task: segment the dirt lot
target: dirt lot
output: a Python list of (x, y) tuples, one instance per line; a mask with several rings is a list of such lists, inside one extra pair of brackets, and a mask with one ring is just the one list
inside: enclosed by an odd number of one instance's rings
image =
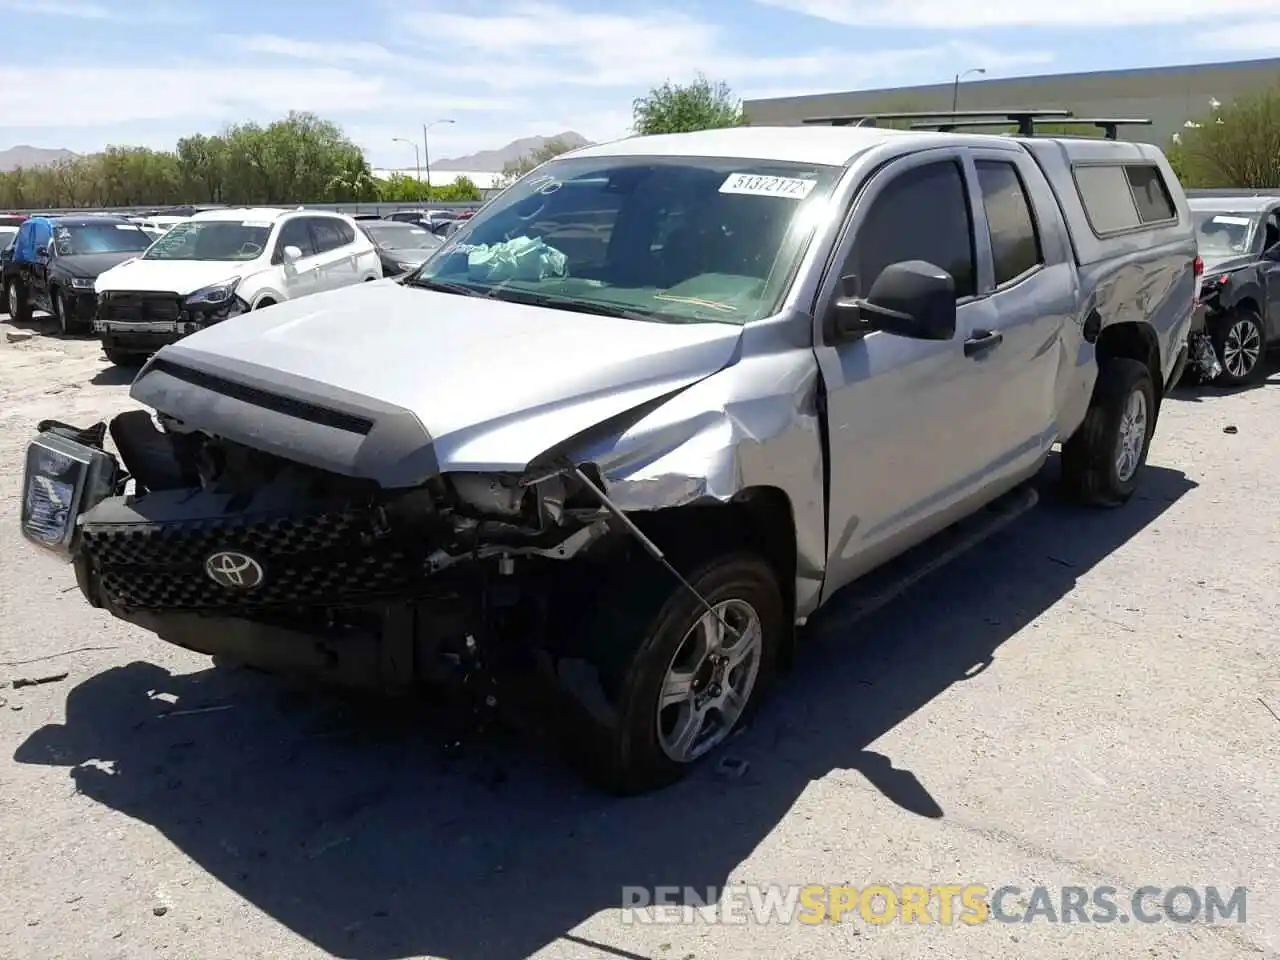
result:
[[(1046, 499), (1035, 512), (854, 630), (840, 625), (839, 609), (814, 628), (807, 650), (753, 728), (730, 744), (750, 769), (737, 780), (706, 770), (663, 794), (622, 802), (591, 793), (549, 755), (512, 738), (480, 737), (447, 754), (437, 729), (422, 721), (211, 666), (90, 609), (75, 590), (70, 569), (27, 548), (16, 531), (22, 450), (37, 420), (49, 416), (88, 422), (127, 406), (127, 375), (106, 365), (93, 341), (8, 340), (15, 328), (0, 325), (0, 678), (11, 683), (0, 691), (0, 958), (407, 958), (837, 958), (1237, 958), (1280, 955), (1280, 629), (1280, 513), (1276, 506), (1280, 382), (1234, 395), (1181, 393), (1165, 406), (1142, 495), (1120, 512), (1080, 512)], [(620, 911), (624, 885), (719, 886), (728, 883), (1115, 886), (1121, 907), (1139, 886), (1249, 887), (1245, 923), (872, 925), (854, 915), (823, 925), (628, 925)], [(57, 676), (37, 686), (12, 681)]]

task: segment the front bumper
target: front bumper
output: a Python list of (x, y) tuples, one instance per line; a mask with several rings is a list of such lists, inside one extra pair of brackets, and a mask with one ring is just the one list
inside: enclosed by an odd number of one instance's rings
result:
[(93, 330), (98, 336), (104, 347), (139, 352), (154, 352), (164, 346), (171, 344), (200, 329), (201, 325), (196, 323), (103, 321), (97, 318), (93, 322)]

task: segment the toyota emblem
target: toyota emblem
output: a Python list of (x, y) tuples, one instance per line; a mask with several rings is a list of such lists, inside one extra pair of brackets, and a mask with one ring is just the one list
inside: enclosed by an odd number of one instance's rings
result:
[(253, 589), (261, 584), (264, 578), (263, 568), (256, 560), (246, 554), (230, 551), (225, 551), (211, 554), (205, 561), (205, 570), (210, 579), (219, 585), (228, 589), (245, 590)]

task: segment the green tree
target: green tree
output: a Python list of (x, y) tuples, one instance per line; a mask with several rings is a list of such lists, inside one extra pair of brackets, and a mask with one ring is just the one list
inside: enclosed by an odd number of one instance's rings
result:
[(722, 82), (713, 83), (700, 73), (687, 85), (674, 84), (669, 80), (633, 101), (633, 124), (635, 132), (640, 135), (688, 132), (740, 126), (745, 124), (741, 103), (733, 94), (729, 86)]
[(234, 125), (215, 135), (196, 134), (179, 140), (173, 151), (158, 151), (139, 147), (111, 146), (97, 154), (69, 159), (52, 166), (0, 173), (0, 207), (21, 209), (73, 207), (158, 206), (187, 202), (241, 204), (363, 201), (379, 198), (379, 187), (360, 149), (335, 124), (308, 113), (296, 112), (266, 126), (253, 123)]
[(1272, 88), (1239, 98), (1191, 121), (1191, 125), (1179, 135), (1178, 151), (1185, 175), (1184, 186), (1204, 188), (1280, 189), (1280, 84)]

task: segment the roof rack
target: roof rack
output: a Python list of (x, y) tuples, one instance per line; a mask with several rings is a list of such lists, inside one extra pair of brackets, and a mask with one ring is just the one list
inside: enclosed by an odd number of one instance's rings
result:
[(1061, 122), (1074, 116), (1072, 111), (1064, 109), (1048, 109), (1002, 108), (989, 110), (890, 112), (805, 118), (803, 124), (817, 125), (874, 127), (880, 120), (903, 120), (932, 121), (924, 126), (928, 128), (937, 128), (965, 123), (981, 125), (1017, 124), (1021, 135), (1034, 136), (1034, 121), (1038, 119)]
[[(1138, 118), (1077, 118), (1071, 116), (1053, 120), (1058, 126), (1092, 126), (1103, 130), (1105, 139), (1118, 140), (1118, 126), (1150, 126), (1154, 122), (1150, 119)], [(955, 130), (1008, 125), (1010, 121), (974, 119), (911, 124), (911, 129), (926, 130), (936, 130), (940, 132), (950, 132)], [(1035, 136), (1034, 123), (1019, 124), (1019, 136)]]

